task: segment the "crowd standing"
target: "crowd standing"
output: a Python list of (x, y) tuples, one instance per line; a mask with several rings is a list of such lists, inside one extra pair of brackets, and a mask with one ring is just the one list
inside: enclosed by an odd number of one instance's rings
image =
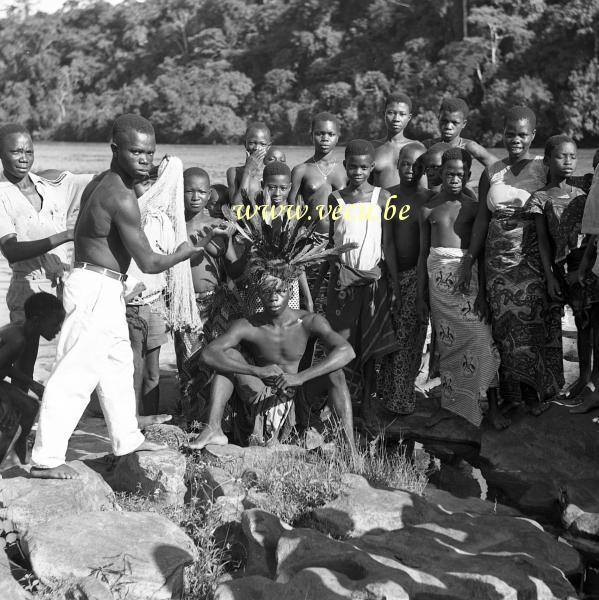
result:
[[(510, 425), (509, 411), (520, 405), (538, 417), (558, 398), (580, 413), (599, 407), (598, 323), (599, 286), (594, 268), (599, 227), (599, 183), (592, 173), (576, 175), (577, 148), (573, 138), (560, 134), (547, 139), (543, 157), (530, 153), (536, 131), (535, 113), (522, 105), (505, 110), (503, 136), (507, 157), (500, 160), (475, 141), (462, 137), (469, 108), (459, 97), (441, 100), (438, 138), (416, 141), (404, 136), (412, 111), (411, 99), (400, 93), (388, 96), (385, 107), (386, 136), (375, 141), (349, 140), (341, 163), (335, 151), (341, 133), (338, 117), (325, 111), (312, 117), (313, 155), (290, 169), (283, 149), (273, 146), (268, 125), (251, 122), (245, 134), (246, 163), (226, 169), (227, 186), (214, 184), (200, 164), (183, 171), (178, 161), (165, 158), (158, 169), (154, 164), (155, 136), (152, 125), (140, 115), (122, 115), (113, 122), (110, 169), (100, 174), (75, 175), (66, 171), (31, 172), (35, 152), (29, 131), (16, 123), (0, 127), (0, 248), (13, 273), (6, 299), (12, 321), (0, 330), (0, 461), (32, 462), (32, 476), (64, 479), (78, 476), (64, 461), (69, 439), (92, 395), (99, 399), (116, 456), (161, 447), (144, 440), (143, 427), (172, 419), (159, 413), (160, 347), (174, 335), (183, 418), (205, 425), (189, 444), (194, 449), (230, 441), (263, 445), (290, 438), (320, 424), (320, 414), (335, 412), (350, 448), (354, 448), (354, 411), (368, 424), (384, 412), (405, 417), (417, 410), (416, 380), (430, 323), (430, 372), (440, 377), (440, 404), (428, 425), (450, 418), (504, 429)], [(566, 304), (572, 308), (578, 334), (579, 378), (564, 390), (561, 319)], [(50, 339), (59, 334), (56, 358), (45, 388), (33, 379), (40, 336)], [(166, 289), (182, 289), (194, 308), (186, 323), (169, 318), (177, 301)], [(180, 224), (174, 212), (152, 205), (149, 194), (169, 188), (180, 208)], [(189, 269), (189, 287), (169, 287), (175, 269)], [(485, 167), (475, 193), (470, 178), (473, 159)], [(38, 418), (31, 458), (27, 441)]]

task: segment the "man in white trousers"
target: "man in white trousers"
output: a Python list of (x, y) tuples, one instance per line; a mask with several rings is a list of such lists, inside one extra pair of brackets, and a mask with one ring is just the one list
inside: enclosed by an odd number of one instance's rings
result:
[(173, 254), (158, 254), (153, 251), (141, 227), (139, 204), (133, 189), (135, 182), (146, 178), (152, 165), (155, 148), (155, 137), (152, 125), (145, 119), (136, 115), (123, 115), (115, 120), (112, 131), (112, 161), (109, 169), (90, 182), (83, 194), (74, 236), (75, 265), (65, 284), (63, 300), (67, 316), (58, 341), (56, 360), (44, 393), (32, 459), (31, 475), (39, 478), (70, 479), (77, 478), (77, 472), (65, 464), (68, 441), (89, 401), (91, 392), (98, 387), (101, 406), (105, 416), (114, 454), (118, 456), (141, 450), (155, 450), (163, 447), (147, 442), (138, 427), (133, 379), (133, 359), (125, 313), (123, 293), (126, 276), (132, 257), (144, 273), (159, 273), (203, 251), (184, 241)]

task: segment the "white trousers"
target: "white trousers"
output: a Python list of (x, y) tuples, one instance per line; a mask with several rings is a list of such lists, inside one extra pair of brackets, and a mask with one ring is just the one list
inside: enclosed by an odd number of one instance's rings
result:
[(32, 463), (38, 467), (51, 468), (64, 464), (69, 439), (90, 399), (91, 392), (97, 387), (101, 406), (105, 416), (114, 454), (118, 456), (133, 452), (145, 439), (138, 427), (136, 415), (136, 402), (133, 383), (133, 359), (125, 313), (122, 282), (88, 270), (74, 269), (66, 280), (63, 299), (64, 307), (67, 315), (58, 339), (56, 359), (43, 396), (37, 433), (32, 455)]

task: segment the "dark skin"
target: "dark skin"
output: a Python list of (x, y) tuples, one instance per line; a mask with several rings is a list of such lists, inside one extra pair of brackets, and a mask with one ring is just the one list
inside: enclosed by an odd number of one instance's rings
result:
[[(541, 190), (552, 196), (556, 197), (572, 193), (573, 189), (566, 181), (576, 170), (577, 158), (577, 149), (574, 143), (564, 143), (553, 149), (550, 157), (546, 156), (544, 160), (549, 172), (549, 181)], [(597, 355), (595, 351), (595, 369), (592, 368), (593, 344), (594, 330), (592, 324), (599, 315), (599, 307), (594, 307), (590, 322), (583, 327), (581, 319), (575, 317), (577, 329), (577, 345), (579, 360), (579, 378), (566, 390), (565, 395), (570, 398), (576, 398), (585, 388), (592, 378), (593, 371), (597, 371)], [(539, 248), (545, 276), (548, 294), (553, 302), (564, 303), (560, 282), (556, 276), (557, 268), (554, 261), (554, 254), (545, 215), (541, 214), (535, 214), (535, 223), (537, 232)], [(571, 412), (586, 412), (593, 404), (599, 400), (599, 394), (591, 391), (581, 406), (575, 408)], [(579, 272), (567, 273), (568, 279), (573, 282), (579, 280)], [(581, 264), (581, 270), (585, 272), (585, 265)]]
[[(198, 450), (209, 444), (227, 444), (227, 439), (221, 428), (221, 422), (225, 407), (234, 389), (236, 382), (240, 383), (249, 378), (258, 379), (284, 394), (287, 389), (298, 387), (309, 381), (319, 381), (328, 388), (330, 401), (340, 418), (350, 447), (355, 450), (351, 401), (342, 370), (355, 356), (352, 348), (345, 340), (331, 329), (327, 321), (322, 316), (289, 308), (289, 286), (279, 278), (268, 277), (261, 282), (260, 293), (265, 312), (234, 322), (227, 332), (209, 344), (202, 353), (202, 360), (210, 367), (220, 373), (214, 380), (211, 393), (209, 422), (206, 428), (189, 446)], [(327, 350), (327, 356), (321, 363), (299, 372), (299, 364), (311, 336), (318, 338)], [(249, 364), (235, 347), (241, 344), (251, 353), (254, 364)]]
[[(338, 192), (346, 204), (369, 203), (371, 199), (374, 187), (369, 183), (369, 179), (375, 167), (374, 157), (369, 155), (350, 155), (343, 162), (349, 181), (347, 186)], [(329, 238), (332, 245), (334, 238), (334, 220), (342, 218), (343, 212), (336, 198), (331, 194), (328, 200), (328, 210), (330, 215), (329, 224)], [(364, 367), (364, 382), (363, 399), (369, 399), (371, 389), (375, 381), (375, 368), (374, 361), (369, 361)], [(392, 241), (389, 236), (385, 236), (385, 230), (383, 226), (383, 237), (382, 242), (384, 255), (389, 256), (393, 254)], [(319, 274), (315, 287), (315, 298), (318, 293), (326, 272), (330, 267), (330, 263), (324, 263)], [(378, 204), (383, 210), (391, 194), (386, 189), (381, 189), (378, 200)], [(347, 329), (337, 331), (344, 339), (348, 339), (351, 332)], [(367, 213), (364, 218), (368, 218)]]
[[(418, 215), (421, 208), (435, 195), (422, 184), (423, 168), (421, 157), (425, 151), (420, 145), (408, 144), (400, 152), (398, 163), (398, 170), (400, 177), (400, 184), (390, 189), (390, 203), (398, 209), (395, 217), (383, 220), (384, 236), (389, 240), (393, 250), (390, 254), (385, 254), (385, 258), (393, 283), (395, 295), (399, 298), (400, 294), (397, 279), (397, 273), (414, 267), (418, 264), (419, 250), (419, 228)], [(399, 215), (404, 215), (408, 218), (399, 218)], [(409, 207), (409, 212), (406, 211), (403, 207)]]
[(23, 358), (27, 363), (31, 348), (35, 349), (37, 354), (40, 336), (49, 341), (55, 338), (59, 331), (64, 320), (64, 311), (61, 310), (29, 318), (23, 323), (5, 325), (0, 330), (0, 374), (2, 378), (10, 377), (12, 385), (24, 393), (20, 397), (19, 410), (21, 414), (21, 432), (14, 445), (14, 455), (4, 459), (17, 464), (17, 459), (22, 463), (28, 462), (27, 441), (28, 436), (38, 411), (39, 403), (26, 394), (30, 389), (41, 401), (44, 391), (44, 386), (31, 378), (27, 370), (22, 370)]
[[(137, 182), (148, 178), (152, 165), (155, 148), (155, 139), (153, 135), (137, 131), (130, 128), (111, 144), (113, 156), (110, 169), (101, 174), (86, 187), (81, 200), (81, 207), (75, 229), (75, 260), (87, 262), (125, 274), (133, 257), (141, 271), (147, 273), (159, 273), (186, 259), (194, 257), (203, 251), (203, 247), (195, 248), (187, 242), (181, 243), (173, 254), (165, 255), (153, 252), (141, 225), (140, 209), (134, 187)], [(49, 469), (31, 468), (31, 477), (62, 479), (78, 478), (78, 472), (65, 464)], [(164, 446), (145, 441), (137, 450), (159, 450)]]
[(402, 147), (414, 141), (405, 137), (404, 130), (411, 119), (411, 110), (407, 103), (400, 102), (390, 102), (385, 109), (385, 123), (387, 130), (386, 137), (373, 142), (375, 149), (375, 165), (372, 175), (372, 184), (387, 189), (400, 183), (397, 168), (399, 153)]
[[(23, 133), (14, 133), (4, 137), (0, 144), (0, 158), (3, 169), (3, 179), (17, 186), (37, 212), (41, 211), (43, 200), (29, 175), (34, 159), (34, 148), (30, 135)], [(0, 239), (0, 250), (6, 259), (11, 263), (17, 262), (40, 256), (59, 246), (73, 239), (73, 229), (64, 231), (36, 241), (18, 241), (16, 235), (12, 234)], [(55, 171), (40, 172), (40, 175), (51, 177), (60, 173)]]
[(442, 110), (439, 114), (439, 119), (438, 124), (441, 135), (439, 138), (434, 138), (426, 141), (425, 145), (429, 146), (435, 143), (440, 142), (448, 143), (451, 147), (461, 147), (468, 151), (473, 157), (485, 166), (489, 166), (499, 160), (495, 156), (475, 141), (461, 137), (461, 132), (467, 126), (467, 122), (462, 111), (458, 111)]
[[(418, 292), (417, 309), (421, 319), (426, 323), (430, 310), (428, 304), (428, 281), (427, 260), (431, 247), (444, 247), (468, 249), (474, 224), (478, 211), (477, 203), (464, 192), (470, 173), (469, 166), (460, 160), (449, 160), (444, 163), (442, 168), (443, 190), (420, 210), (420, 251), (418, 275)], [(487, 395), (489, 403), (488, 419), (497, 430), (505, 429), (511, 423), (501, 413), (498, 407), (497, 389), (489, 388)], [(489, 322), (489, 316), (485, 293), (484, 264), (479, 260), (479, 291), (473, 307), (480, 319)], [(443, 419), (452, 417), (453, 413), (442, 409), (438, 414), (433, 416), (428, 425), (433, 426)]]
[(245, 140), (246, 160), (243, 167), (230, 167), (226, 173), (231, 205), (245, 204), (244, 194), (251, 205), (255, 203), (256, 197), (260, 190), (261, 177), (264, 165), (264, 158), (271, 144), (270, 132), (259, 126), (250, 126), (247, 131)]
[(318, 220), (318, 225), (316, 231), (324, 235), (328, 234), (329, 224), (325, 214), (321, 214), (322, 208), (327, 206), (329, 196), (331, 192), (341, 189), (347, 185), (347, 176), (342, 164), (337, 164), (337, 160), (334, 156), (334, 151), (339, 139), (339, 133), (337, 123), (329, 120), (318, 120), (313, 123), (312, 138), (314, 146), (314, 153), (312, 157), (292, 170), (292, 185), (288, 200), (290, 204), (297, 204), (301, 199), (308, 208), (308, 216), (310, 220)]

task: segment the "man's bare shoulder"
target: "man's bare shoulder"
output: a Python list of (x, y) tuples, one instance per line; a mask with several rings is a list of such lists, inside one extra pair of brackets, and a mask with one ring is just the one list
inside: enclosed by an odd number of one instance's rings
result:
[(9, 346), (18, 351), (24, 347), (26, 340), (22, 324), (18, 323), (10, 323), (0, 328), (0, 346)]
[(317, 313), (313, 313), (306, 311), (296, 311), (304, 314), (300, 318), (302, 319), (302, 323), (304, 327), (308, 332), (312, 333), (316, 333), (324, 331), (328, 331), (330, 329), (330, 325), (328, 321), (324, 316)]

